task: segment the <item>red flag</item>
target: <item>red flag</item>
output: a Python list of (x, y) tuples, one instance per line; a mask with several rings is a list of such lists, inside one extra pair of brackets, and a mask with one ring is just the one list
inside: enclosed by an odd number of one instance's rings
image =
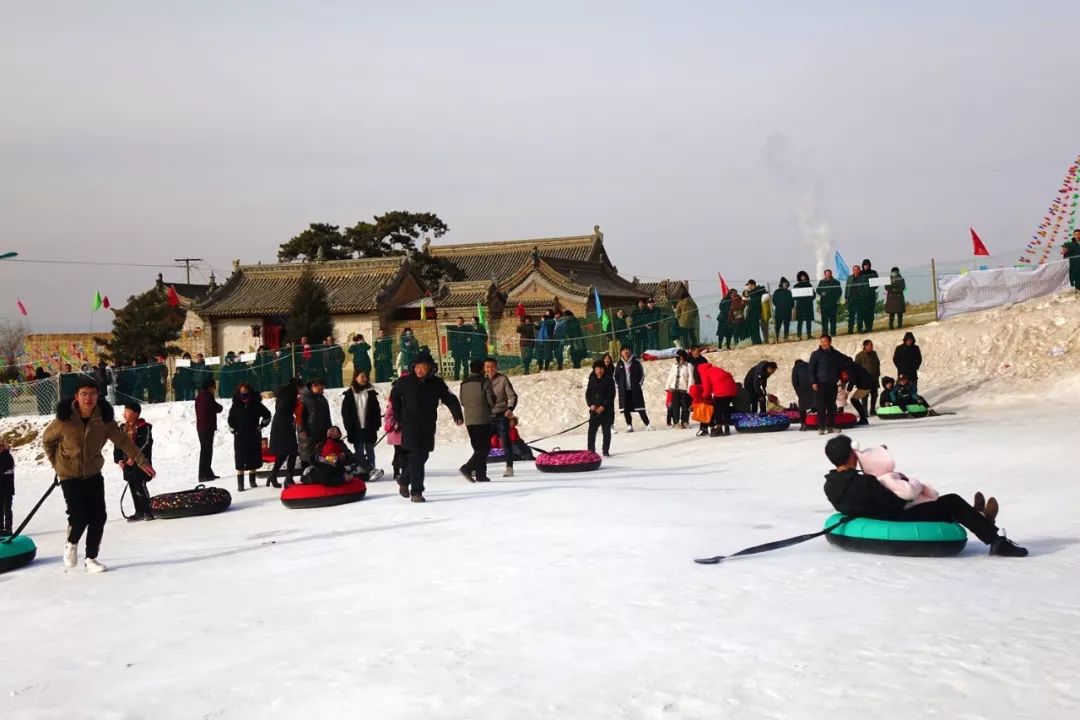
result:
[(969, 228), (973, 244), (973, 254), (976, 256), (990, 256), (990, 253), (973, 228)]
[(104, 309), (108, 309), (111, 307), (110, 302), (108, 296), (103, 297), (103, 302), (102, 306)]
[(524, 304), (521, 302), (519, 302), (516, 308), (515, 313), (516, 317), (521, 321), (526, 315), (526, 310)]
[(24, 316), (28, 315), (25, 305), (20, 301), (22, 300), (17, 299), (17, 306), (20, 313)]
[(167, 299), (169, 306), (175, 307), (180, 304), (180, 299), (174, 287), (170, 285), (168, 292)]
[(721, 273), (718, 272), (718, 276), (720, 284), (722, 295), (726, 297), (729, 293), (729, 289)]

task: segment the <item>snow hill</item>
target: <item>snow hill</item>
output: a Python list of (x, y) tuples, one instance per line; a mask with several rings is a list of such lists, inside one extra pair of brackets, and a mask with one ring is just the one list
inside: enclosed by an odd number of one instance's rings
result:
[[(462, 431), (448, 426), (429, 464), (428, 504), (418, 506), (399, 499), (391, 482), (374, 483), (362, 503), (315, 510), (287, 510), (269, 488), (235, 493), (229, 433), (219, 432), (216, 467), (235, 500), (229, 512), (215, 516), (129, 525), (119, 518), (120, 473), (107, 469), (109, 513), (101, 558), (111, 571), (97, 577), (62, 570), (64, 503), (54, 494), (27, 528), (40, 547), (35, 564), (0, 576), (0, 605), (5, 653), (0, 680), (0, 716), (7, 720), (67, 718), (327, 718), (432, 719), (774, 719), (1075, 718), (1080, 705), (1076, 648), (1080, 646), (1080, 487), (1075, 480), (1075, 448), (1064, 438), (1077, 411), (1080, 303), (1069, 295), (914, 329), (926, 356), (925, 391), (957, 415), (886, 423), (852, 431), (861, 444), (887, 443), (904, 472), (969, 498), (978, 489), (1001, 499), (1000, 523), (1033, 554), (1024, 560), (990, 558), (975, 538), (957, 559), (908, 559), (843, 552), (820, 541), (706, 568), (690, 560), (816, 530), (831, 512), (820, 490), (825, 466), (820, 437), (806, 432), (696, 439), (690, 430), (616, 435), (613, 457), (595, 474), (546, 475), (519, 463), (516, 477), (470, 486), (455, 471), (467, 455)], [(190, 402), (146, 408), (156, 431), (154, 493), (190, 487), (198, 450)], [(579, 422), (582, 370), (517, 379), (527, 439)], [(53, 479), (35, 441), (17, 449), (16, 520), (20, 519)], [(810, 343), (721, 353), (711, 357), (740, 376), (756, 360), (769, 356), (786, 368)], [(44, 419), (0, 421), (0, 431), (24, 436), (43, 426)], [(659, 408), (664, 363), (650, 363), (648, 395)], [(900, 333), (874, 334), (886, 359)], [(584, 446), (578, 430), (543, 445)]]

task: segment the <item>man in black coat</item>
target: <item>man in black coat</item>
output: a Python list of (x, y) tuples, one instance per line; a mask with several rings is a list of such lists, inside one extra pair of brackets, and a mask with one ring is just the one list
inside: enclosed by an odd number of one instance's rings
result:
[(868, 398), (877, 386), (877, 380), (863, 367), (853, 360), (843, 366), (842, 377), (846, 383), (846, 388), (849, 393), (849, 400), (858, 413), (859, 417), (858, 425), (868, 425)]
[(299, 449), (297, 440), (296, 409), (299, 395), (298, 382), (294, 377), (275, 390), (275, 410), (270, 428), (269, 449), (275, 457), (273, 468), (268, 481), (268, 485), (275, 488), (280, 487), (277, 478), (282, 466), (286, 467), (285, 488), (293, 485), (297, 458)]
[(806, 413), (815, 406), (815, 393), (810, 374), (810, 365), (802, 359), (797, 359), (794, 364), (791, 377), (793, 388), (797, 396), (800, 415), (800, 432), (808, 429), (806, 425)]
[(904, 375), (909, 379), (914, 391), (917, 392), (918, 376), (918, 371), (922, 363), (921, 349), (917, 346), (914, 334), (910, 331), (905, 333), (902, 344), (895, 349), (893, 359), (898, 375)]
[(862, 296), (862, 306), (859, 312), (860, 332), (872, 332), (878, 295), (877, 287), (871, 285), (871, 282), (880, 276), (872, 267), (870, 259), (863, 259), (861, 267), (861, 275), (865, 285)]
[(819, 341), (819, 348), (811, 354), (809, 362), (810, 379), (816, 396), (815, 405), (817, 411), (819, 434), (834, 433), (837, 394), (840, 372), (852, 360), (832, 347), (832, 337), (827, 334), (822, 334)]
[(1025, 557), (1029, 552), (1001, 535), (994, 523), (956, 494), (941, 495), (937, 500), (918, 504), (905, 509), (906, 502), (887, 488), (874, 476), (862, 473), (858, 468), (858, 459), (849, 437), (841, 435), (829, 440), (825, 447), (825, 454), (835, 468), (826, 475), (824, 490), (829, 501), (838, 512), (851, 516), (905, 522), (927, 521), (934, 522), (955, 522), (964, 526), (990, 547), (990, 555), (1013, 557)]
[(615, 368), (614, 379), (618, 394), (620, 407), (627, 425), (627, 432), (633, 432), (632, 417), (632, 412), (637, 411), (646, 429), (652, 430), (646, 409), (643, 389), (644, 377), (644, 369), (641, 363), (633, 354), (630, 348), (623, 347), (621, 351), (620, 359)]
[(317, 377), (310, 381), (300, 394), (301, 405), (300, 420), (298, 427), (299, 441), (298, 448), (301, 461), (301, 466), (306, 468), (310, 463), (313, 455), (326, 439), (327, 430), (332, 426), (329, 404), (324, 394), (325, 386), (324, 379)]
[(616, 390), (613, 378), (609, 376), (602, 360), (596, 360), (593, 365), (593, 372), (589, 378), (585, 394), (585, 399), (589, 409), (588, 442), (587, 449), (595, 453), (595, 442), (598, 429), (602, 431), (602, 451), (604, 457), (610, 457), (611, 432), (615, 417), (615, 404)]
[(391, 388), (390, 400), (395, 418), (401, 429), (401, 446), (404, 456), (405, 471), (399, 482), (399, 493), (413, 502), (426, 502), (424, 495), (425, 465), (430, 453), (434, 449), (438, 407), (440, 402), (448, 407), (457, 426), (465, 424), (460, 403), (441, 378), (434, 374), (435, 363), (429, 352), (421, 351), (413, 359), (412, 372), (398, 380)]
[(765, 413), (767, 409), (768, 397), (767, 385), (769, 377), (777, 371), (777, 363), (769, 361), (762, 361), (753, 367), (745, 376), (743, 386), (751, 396), (751, 412), (758, 412)]

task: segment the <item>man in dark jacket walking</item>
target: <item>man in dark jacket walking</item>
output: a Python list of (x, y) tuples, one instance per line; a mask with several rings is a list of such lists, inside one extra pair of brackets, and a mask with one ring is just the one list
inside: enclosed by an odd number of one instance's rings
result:
[(777, 363), (770, 361), (762, 361), (753, 367), (744, 378), (744, 389), (749, 393), (751, 400), (751, 412), (765, 413), (767, 409), (768, 399), (767, 385), (769, 378), (777, 369)]
[(298, 449), (302, 467), (306, 468), (312, 461), (312, 456), (326, 439), (327, 433), (332, 424), (329, 405), (324, 393), (326, 385), (323, 378), (317, 377), (312, 379), (300, 393), (300, 421), (297, 429), (299, 438)]
[(1028, 556), (1028, 551), (1002, 536), (993, 522), (956, 494), (941, 495), (937, 500), (918, 504), (905, 509), (906, 502), (886, 487), (874, 476), (862, 473), (858, 468), (858, 459), (849, 437), (841, 435), (826, 442), (825, 454), (835, 468), (825, 476), (824, 491), (829, 501), (838, 512), (851, 516), (903, 522), (929, 521), (934, 522), (953, 522), (961, 524), (989, 546), (989, 555), (1012, 557)]
[(589, 410), (588, 440), (587, 449), (595, 453), (596, 434), (598, 430), (602, 431), (602, 452), (604, 457), (610, 457), (612, 428), (615, 418), (615, 408), (616, 388), (613, 378), (609, 376), (603, 360), (596, 360), (593, 365), (593, 372), (589, 378), (585, 394), (585, 400)]
[(843, 289), (839, 282), (834, 278), (831, 270), (827, 269), (824, 272), (824, 278), (818, 283), (817, 294), (819, 298), (822, 318), (822, 333), (831, 336), (836, 333), (836, 324), (839, 301), (843, 295)]
[(217, 428), (217, 415), (223, 411), (223, 406), (215, 400), (214, 395), (216, 388), (216, 383), (212, 376), (207, 376), (203, 381), (201, 389), (195, 400), (196, 424), (200, 444), (199, 467), (198, 475), (200, 483), (210, 482), (219, 478), (213, 471), (212, 466), (214, 438)]
[[(135, 510), (134, 516), (127, 518), (129, 522), (153, 520), (147, 483), (151, 480), (150, 476), (137, 465), (135, 457), (129, 455), (119, 447), (114, 445), (113, 460), (120, 468), (131, 493)], [(152, 426), (141, 418), (141, 406), (135, 400), (128, 400), (124, 406), (124, 424), (120, 427), (146, 459), (147, 463), (152, 463), (152, 451), (153, 445)]]
[[(469, 365), (470, 373), (460, 385), (460, 402), (462, 407), (464, 420), (473, 453), (469, 459), (458, 471), (470, 482), (488, 482), (487, 468), (493, 417), (492, 408), (495, 402), (490, 380), (484, 375), (485, 363), (480, 359), (473, 359)], [(512, 446), (502, 445), (508, 457), (512, 457)]]
[(413, 502), (426, 502), (424, 495), (425, 466), (430, 453), (434, 449), (438, 407), (440, 402), (448, 407), (457, 426), (462, 426), (464, 422), (460, 403), (441, 378), (434, 374), (435, 363), (429, 352), (421, 351), (413, 359), (412, 372), (398, 380), (391, 389), (390, 399), (394, 415), (401, 429), (401, 447), (405, 457), (405, 471), (399, 482), (399, 493)]
[(918, 371), (922, 363), (921, 349), (917, 346), (914, 334), (910, 331), (905, 333), (902, 343), (894, 350), (893, 361), (899, 375), (905, 375), (909, 379), (914, 391), (917, 393)]
[(832, 347), (832, 337), (824, 333), (819, 339), (819, 348), (811, 354), (809, 362), (810, 377), (815, 395), (815, 405), (818, 420), (819, 434), (834, 433), (838, 384), (841, 370), (850, 359)]

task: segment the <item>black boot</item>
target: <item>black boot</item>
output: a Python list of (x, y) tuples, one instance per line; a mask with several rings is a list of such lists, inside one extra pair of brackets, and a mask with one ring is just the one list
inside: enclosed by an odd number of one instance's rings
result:
[(1025, 557), (1029, 554), (1027, 549), (1017, 545), (1007, 538), (1003, 536), (997, 539), (990, 545), (989, 554), (993, 556), (1012, 557)]
[(250, 472), (248, 476), (249, 483), (251, 488), (253, 489), (258, 487), (256, 481), (256, 477), (254, 472)]
[(266, 486), (280, 489), (282, 486), (275, 477), (268, 478), (268, 485)]
[(238, 492), (242, 492), (246, 490), (244, 483), (244, 478), (242, 473), (237, 475)]

